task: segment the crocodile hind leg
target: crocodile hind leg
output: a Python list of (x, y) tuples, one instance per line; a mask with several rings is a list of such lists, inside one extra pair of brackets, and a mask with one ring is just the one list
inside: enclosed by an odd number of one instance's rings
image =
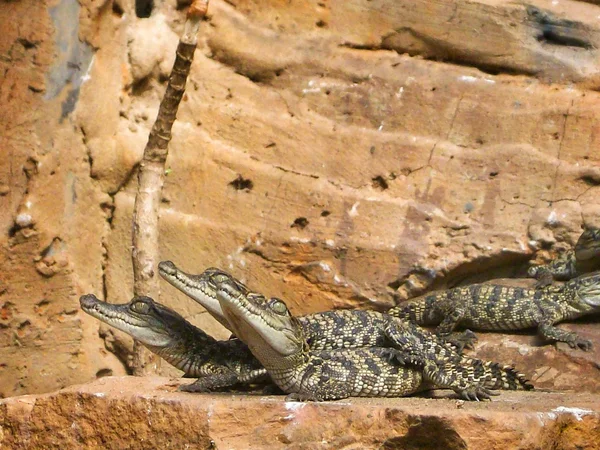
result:
[[(468, 368), (455, 364), (437, 364), (432, 361), (428, 361), (423, 369), (423, 373), (426, 380), (432, 383), (437, 387), (451, 389), (464, 399), (470, 401), (490, 400), (491, 396), (500, 395), (485, 385), (490, 383), (484, 377), (487, 371), (479, 361), (471, 361)], [(477, 379), (477, 372), (482, 379)]]
[(449, 357), (454, 358), (461, 358), (453, 347), (448, 346), (440, 339), (435, 335), (409, 322), (396, 318), (389, 317), (385, 325), (384, 330), (389, 344), (392, 348), (386, 350), (388, 359), (395, 359), (402, 364), (411, 364), (424, 365), (428, 359), (444, 360)]
[(395, 348), (381, 349), (390, 361), (395, 360), (402, 365), (413, 365), (422, 369), (425, 380), (433, 383), (436, 387), (452, 389), (466, 400), (483, 400), (497, 394), (488, 389), (485, 384), (491, 384), (487, 378), (489, 371), (483, 362), (462, 357), (453, 346), (449, 346), (444, 340), (412, 324), (396, 320), (389, 320), (384, 331)]

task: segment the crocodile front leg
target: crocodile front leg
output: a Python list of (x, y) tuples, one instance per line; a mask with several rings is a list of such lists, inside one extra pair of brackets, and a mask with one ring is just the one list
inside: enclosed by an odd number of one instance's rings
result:
[(574, 252), (568, 252), (549, 264), (531, 267), (528, 271), (529, 276), (537, 279), (538, 281), (535, 286), (536, 289), (540, 289), (553, 284), (554, 280), (570, 280), (578, 275), (576, 258)]
[(579, 348), (585, 351), (588, 351), (592, 349), (592, 342), (582, 338), (576, 333), (567, 331), (554, 326), (555, 321), (552, 319), (544, 319), (544, 321), (538, 325), (538, 333), (545, 339), (568, 343), (567, 344), (572, 348)]
[(531, 267), (528, 271), (528, 276), (535, 278), (538, 280), (534, 287), (537, 289), (541, 289), (545, 287), (549, 286), (553, 284), (554, 278), (553, 274), (548, 265), (539, 266)]
[(181, 385), (178, 389), (178, 391), (187, 392), (210, 392), (219, 389), (233, 386), (239, 382), (238, 376), (233, 372), (226, 373), (222, 373), (205, 376), (198, 379), (193, 383), (185, 385)]
[(465, 309), (456, 305), (455, 307), (445, 313), (445, 317), (441, 322), (436, 329), (436, 334), (441, 337), (445, 338), (451, 334), (454, 329), (458, 326), (463, 319), (465, 315)]
[(468, 329), (463, 332), (453, 332), (446, 336), (440, 337), (442, 341), (454, 347), (458, 353), (462, 353), (465, 348), (469, 349), (473, 349), (475, 344), (478, 340), (478, 338), (474, 332)]

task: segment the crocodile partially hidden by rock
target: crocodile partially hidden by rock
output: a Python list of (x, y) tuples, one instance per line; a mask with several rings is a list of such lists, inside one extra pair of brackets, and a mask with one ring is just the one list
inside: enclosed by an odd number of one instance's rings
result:
[(185, 377), (199, 377), (195, 383), (183, 385), (178, 389), (184, 391), (209, 391), (241, 384), (270, 382), (266, 371), (244, 343), (236, 339), (224, 341), (217, 341), (185, 320), (181, 315), (148, 297), (136, 297), (126, 304), (109, 304), (90, 294), (80, 297), (80, 303), (82, 310), (95, 318), (128, 334), (142, 343), (145, 347), (185, 373)]
[[(399, 321), (387, 315), (373, 311), (351, 310), (338, 310), (302, 316), (295, 318), (303, 328), (304, 335), (311, 350), (335, 350), (345, 348), (379, 347), (400, 350), (423, 368), (428, 379), (435, 382), (438, 387), (446, 387), (454, 390), (465, 399), (474, 400), (490, 397), (490, 389), (515, 389), (517, 384), (531, 388), (524, 376), (518, 373), (512, 367), (462, 356), (454, 345), (450, 345), (436, 336), (406, 321)], [(159, 264), (159, 272), (163, 278), (201, 304), (220, 322), (227, 325), (227, 329), (233, 330), (223, 312), (217, 296), (218, 287), (225, 282), (232, 288), (258, 303), (268, 301), (264, 296), (250, 291), (246, 286), (226, 272), (212, 267), (199, 275), (191, 275), (179, 270), (171, 261), (164, 261)], [(472, 336), (471, 332), (464, 341)], [(502, 380), (513, 380), (507, 383)]]
[[(222, 281), (217, 288), (217, 296), (223, 313), (234, 333), (249, 346), (252, 352), (268, 371), (273, 381), (285, 392), (300, 400), (328, 400), (356, 396), (386, 397), (407, 395), (434, 387), (444, 387), (453, 389), (468, 399), (477, 399), (477, 394), (488, 398), (491, 393), (489, 389), (516, 389), (520, 386), (526, 389), (532, 388), (520, 375), (510, 368), (464, 357), (426, 337), (425, 332), (413, 333), (416, 328), (411, 324), (394, 320), (389, 323), (399, 324), (400, 335), (394, 347), (387, 348), (374, 346), (320, 350), (312, 348), (307, 335), (308, 328), (292, 315), (282, 300), (249, 293), (239, 289), (239, 285), (233, 281)], [(429, 357), (437, 350), (444, 354), (438, 359)], [(345, 327), (340, 323), (336, 323), (329, 315), (333, 327)], [(402, 324), (408, 325), (403, 331)]]
[(580, 348), (586, 351), (592, 349), (592, 343), (573, 332), (562, 330), (553, 325), (559, 322), (600, 312), (600, 272), (594, 272), (573, 279), (561, 285), (554, 285), (539, 289), (531, 289), (493, 284), (477, 284), (440, 291), (418, 297), (387, 311), (388, 314), (405, 319), (420, 325), (437, 325), (436, 333), (442, 337), (449, 334), (459, 325), (482, 330), (499, 330), (503, 331), (527, 329), (537, 327), (538, 334), (545, 339), (567, 343), (572, 348)]
[(528, 271), (529, 276), (538, 279), (536, 288), (540, 288), (551, 285), (554, 280), (559, 280), (566, 281), (581, 275), (594, 271), (600, 270), (600, 228), (587, 228), (580, 236), (573, 250), (567, 251), (548, 264), (535, 266), (531, 267)]

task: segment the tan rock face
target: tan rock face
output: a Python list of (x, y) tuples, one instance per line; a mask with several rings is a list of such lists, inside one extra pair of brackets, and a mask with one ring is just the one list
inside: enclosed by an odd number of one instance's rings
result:
[[(598, 130), (598, 6), (590, 3), (533, 1), (526, 6), (506, 1), (435, 2), (417, 1), (247, 2), (210, 0), (210, 23), (204, 27), (189, 86), (174, 129), (161, 219), (162, 255), (193, 273), (215, 265), (229, 270), (256, 290), (285, 298), (297, 314), (339, 307), (385, 308), (426, 290), (525, 274), (530, 258), (541, 262), (574, 245), (583, 224), (600, 226), (600, 134)], [(131, 295), (130, 219), (136, 185), (135, 169), (156, 112), (185, 12), (164, 1), (147, 20), (135, 18), (132, 2), (60, 1), (42, 9), (35, 1), (4, 2), (1, 15), (0, 62), (6, 76), (1, 86), (3, 154), (0, 158), (1, 251), (0, 292), (0, 340), (7, 356), (0, 363), (0, 395), (47, 391), (106, 374), (124, 375), (131, 341), (77, 311), (78, 295), (90, 292), (117, 303), (128, 301)], [(598, 320), (566, 326), (597, 343), (593, 354), (540, 345), (534, 336), (483, 334), (474, 354), (519, 366), (541, 388), (600, 391)], [(219, 338), (229, 336), (196, 304), (165, 284), (160, 300)]]
[(318, 403), (286, 402), (284, 396), (268, 396), (224, 394), (191, 394), (172, 392), (180, 381), (151, 377), (145, 378), (142, 394), (138, 377), (112, 377), (46, 395), (17, 397), (0, 401), (0, 444), (9, 448), (25, 446), (32, 449), (56, 447), (117, 448), (298, 448), (475, 449), (507, 448), (528, 450), (553, 448), (568, 449), (600, 447), (600, 399), (596, 394), (504, 392), (492, 402), (462, 402), (441, 391), (432, 398), (356, 399)]

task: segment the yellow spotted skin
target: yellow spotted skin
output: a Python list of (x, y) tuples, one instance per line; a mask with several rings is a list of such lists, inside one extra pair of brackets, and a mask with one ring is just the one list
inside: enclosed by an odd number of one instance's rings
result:
[(339, 399), (350, 397), (395, 397), (406, 396), (428, 388), (423, 382), (422, 371), (391, 362), (389, 351), (376, 347), (371, 348), (307, 351), (296, 365), (289, 367), (280, 367), (277, 360), (273, 360), (267, 369), (273, 380), (284, 392), (292, 394), (292, 399), (318, 401)]
[[(284, 303), (279, 299), (268, 299), (259, 294), (244, 292), (235, 283), (223, 283), (219, 289), (219, 300), (238, 337), (248, 344), (252, 352), (266, 368), (274, 382), (285, 392), (297, 394), (298, 398), (311, 399), (330, 399), (351, 396), (399, 396), (414, 393), (425, 380), (426, 386), (452, 389), (468, 400), (489, 398), (492, 389), (531, 389), (526, 379), (511, 367), (466, 357), (432, 334), (409, 322), (371, 311), (332, 311), (296, 318), (286, 310), (289, 317), (282, 318), (268, 306), (274, 301)], [(287, 341), (290, 335), (296, 336), (294, 351), (291, 356), (278, 351), (278, 343)], [(262, 330), (262, 337), (257, 330)]]
[(405, 319), (420, 325), (438, 325), (436, 332), (441, 336), (449, 335), (458, 325), (480, 330), (518, 330), (537, 327), (538, 333), (545, 339), (565, 342), (574, 348), (589, 350), (592, 346), (591, 342), (581, 338), (575, 333), (565, 331), (553, 326), (558, 322), (600, 312), (600, 304), (598, 300), (600, 293), (600, 271), (572, 279), (562, 285), (554, 285), (539, 289), (531, 289), (491, 284), (477, 284), (440, 291), (425, 295), (388, 310), (388, 314)]

